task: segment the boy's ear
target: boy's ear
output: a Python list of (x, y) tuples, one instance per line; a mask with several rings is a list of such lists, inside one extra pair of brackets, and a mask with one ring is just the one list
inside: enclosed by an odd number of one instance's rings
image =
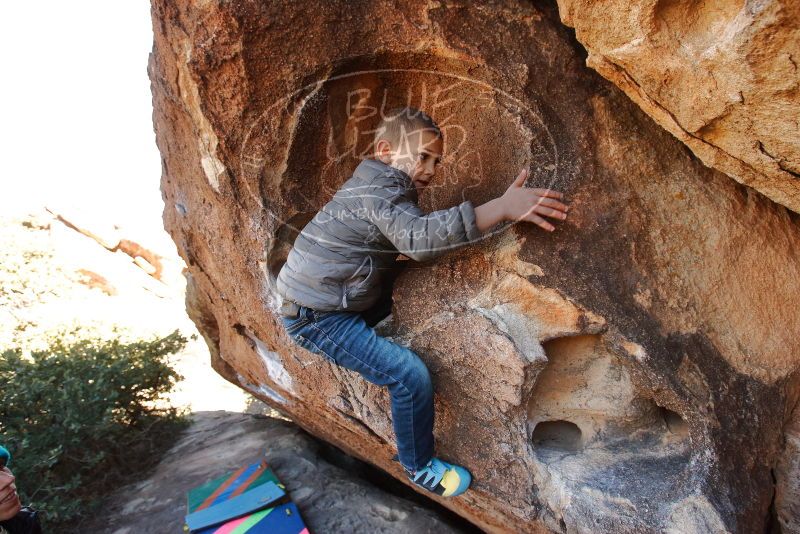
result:
[(384, 163), (387, 164), (391, 163), (392, 152), (392, 148), (390, 143), (384, 139), (380, 139), (375, 148), (375, 157)]

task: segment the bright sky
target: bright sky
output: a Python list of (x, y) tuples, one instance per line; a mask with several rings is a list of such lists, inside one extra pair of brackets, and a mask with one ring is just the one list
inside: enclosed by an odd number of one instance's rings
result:
[(51, 205), (67, 211), (77, 210), (98, 216), (121, 226), (129, 238), (148, 236), (141, 244), (158, 248), (155, 242), (172, 244), (162, 227), (161, 214), (163, 206), (159, 189), (161, 166), (153, 130), (151, 94), (146, 68), (152, 41), (149, 1), (141, 0), (130, 1), (86, 0), (69, 2), (51, 0), (42, 2), (9, 2), (4, 7), (0, 38), (4, 59), (4, 74), (0, 89), (3, 106), (1, 135), (3, 193), (0, 197), (0, 209), (6, 214), (24, 211), (33, 206)]

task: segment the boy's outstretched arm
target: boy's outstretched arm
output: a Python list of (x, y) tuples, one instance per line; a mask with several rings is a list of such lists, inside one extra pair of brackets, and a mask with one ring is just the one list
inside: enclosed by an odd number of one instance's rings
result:
[(475, 208), (476, 222), (478, 228), (482, 233), (491, 228), (498, 223), (508, 220), (517, 222), (522, 221), (532, 222), (549, 231), (553, 231), (555, 227), (543, 218), (543, 216), (564, 220), (569, 207), (558, 200), (564, 198), (562, 193), (550, 189), (528, 188), (523, 186), (528, 174), (527, 170), (522, 170), (511, 185), (503, 195)]
[(425, 214), (416, 203), (410, 201), (399, 191), (392, 192), (377, 188), (374, 193), (362, 195), (362, 200), (366, 216), (394, 246), (400, 253), (416, 261), (428, 261), (458, 247), (477, 241), (483, 236), (477, 225), (475, 209), (470, 201), (465, 201), (454, 207)]
[(416, 261), (427, 261), (456, 248), (480, 240), (485, 232), (496, 224), (505, 220), (533, 222), (549, 230), (554, 229), (541, 216), (555, 217), (564, 220), (568, 207), (556, 199), (563, 198), (562, 194), (553, 190), (522, 187), (528, 172), (523, 170), (503, 195), (476, 208), (470, 201), (463, 202), (457, 206), (424, 214), (416, 204), (409, 201), (399, 193), (388, 194), (383, 190), (376, 190), (371, 194), (363, 195), (362, 200), (367, 216), (392, 243), (400, 253)]

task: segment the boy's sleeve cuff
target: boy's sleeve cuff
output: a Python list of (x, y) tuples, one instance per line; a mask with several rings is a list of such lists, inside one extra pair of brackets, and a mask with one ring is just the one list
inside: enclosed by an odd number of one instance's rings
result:
[(471, 201), (468, 200), (461, 203), (459, 207), (464, 225), (466, 236), (468, 242), (476, 241), (482, 237), (482, 233), (477, 226), (476, 217), (474, 207)]

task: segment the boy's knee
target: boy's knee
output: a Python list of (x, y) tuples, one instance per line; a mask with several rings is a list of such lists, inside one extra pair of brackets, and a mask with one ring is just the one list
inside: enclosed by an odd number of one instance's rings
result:
[(427, 367), (421, 359), (415, 355), (412, 360), (406, 375), (407, 386), (417, 395), (433, 395), (433, 387), (431, 375)]

